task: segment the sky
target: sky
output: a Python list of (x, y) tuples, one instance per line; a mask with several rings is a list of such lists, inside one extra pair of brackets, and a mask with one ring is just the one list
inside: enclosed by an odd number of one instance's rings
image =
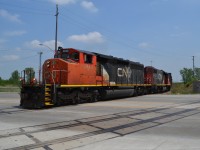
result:
[(184, 68), (193, 68), (192, 56), (194, 56), (195, 67), (200, 67), (200, 0), (106, 0), (16, 0), (0, 0), (0, 77), (4, 79), (9, 79), (13, 71), (17, 70), (20, 72), (27, 67), (33, 67), (37, 74), (39, 69), (39, 52), (42, 52), (42, 62), (49, 58), (53, 58), (55, 38), (56, 15), (56, 4), (58, 4), (58, 45), (67, 48), (75, 48), (109, 55), (141, 63), (147, 66), (151, 66), (172, 73), (173, 81), (177, 82), (181, 81), (180, 70)]

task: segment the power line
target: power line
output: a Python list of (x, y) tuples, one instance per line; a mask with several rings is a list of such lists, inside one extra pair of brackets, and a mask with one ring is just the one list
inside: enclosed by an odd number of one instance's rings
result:
[[(36, 55), (29, 55), (31, 56), (22, 57), (18, 59), (12, 61), (21, 61), (34, 57), (38, 56)], [(7, 62), (9, 60), (5, 60), (1, 59), (0, 62)]]
[[(70, 21), (71, 19), (71, 23), (72, 23), (87, 31), (87, 32), (91, 32), (91, 28), (93, 31), (97, 27), (102, 30), (105, 37), (110, 41), (114, 43), (119, 45), (123, 45), (133, 50), (138, 53), (142, 53), (154, 55), (163, 55), (158, 53), (147, 51), (149, 50), (142, 49), (142, 52), (138, 47), (133, 45), (132, 43), (126, 41), (132, 41), (130, 42), (136, 43), (136, 41), (128, 39), (129, 38), (122, 36), (124, 35), (119, 34), (116, 32), (111, 31), (111, 30), (99, 25), (100, 24), (95, 23), (90, 20), (85, 19), (87, 18), (82, 19), (84, 18), (79, 14), (76, 12), (72, 11), (69, 9), (63, 9), (63, 12), (69, 12), (66, 14), (71, 14), (66, 16), (62, 12), (61, 16), (63, 20), (63, 17), (65, 21)], [(47, 13), (47, 10), (35, 8), (34, 9), (29, 7), (23, 7), (19, 5), (13, 4), (8, 4), (0, 2), (2, 4), (6, 5), (10, 7), (20, 8), (20, 11), (28, 13), (27, 12), (35, 14), (40, 14), (51, 15), (53, 14)], [(88, 21), (90, 25), (88, 27)], [(55, 43), (55, 47), (57, 47), (56, 45)], [(28, 12), (27, 10), (28, 8)], [(49, 10), (48, 11), (49, 13)], [(55, 40), (56, 42), (56, 39)]]
[(32, 14), (47, 15), (53, 15), (51, 10), (50, 12), (49, 9), (41, 9), (30, 7), (26, 7), (19, 5), (18, 5), (11, 3), (8, 4), (3, 2), (0, 2), (1, 6), (5, 6), (6, 9), (12, 11), (14, 11), (23, 12), (27, 14), (28, 12), (28, 14)]
[[(123, 38), (119, 39), (113, 38), (118, 36), (114, 35), (111, 35), (111, 32), (106, 32), (108, 31), (104, 32), (103, 31), (103, 36), (104, 36), (111, 42), (122, 46), (123, 45), (129, 48), (130, 48), (136, 52), (134, 53), (142, 53), (154, 55), (161, 56), (163, 56), (163, 52), (162, 54), (154, 53), (156, 52), (151, 52), (147, 50), (143, 49), (142, 50), (137, 47), (132, 45), (133, 44), (127, 43), (127, 42), (126, 38), (124, 41)], [(73, 18), (75, 17), (70, 16), (66, 16), (62, 14), (61, 13), (62, 22), (63, 20), (67, 22), (72, 21), (70, 22), (78, 26), (84, 30), (88, 32), (91, 32), (91, 29), (94, 29), (90, 27), (83, 23), (78, 20), (78, 21)], [(166, 57), (166, 54), (165, 55)]]
[[(111, 30), (104, 27), (91, 21), (86, 19), (87, 18), (82, 19), (84, 18), (76, 12), (74, 12), (68, 9), (64, 9), (63, 11), (67, 11), (68, 12), (67, 14), (69, 15), (66, 15), (62, 13), (60, 15), (62, 18), (61, 22), (63, 20), (67, 22), (70, 22), (74, 24), (79, 27), (88, 32), (91, 32), (91, 30), (95, 30), (96, 28), (97, 27), (103, 31), (103, 36), (105, 36), (110, 42), (123, 46), (127, 47), (133, 50), (134, 50), (134, 52), (139, 54), (139, 53), (155, 55), (160, 56), (167, 56), (165, 55), (172, 56), (167, 53), (168, 54), (159, 53), (160, 50), (156, 50), (154, 49), (152, 53), (152, 50), (142, 49), (138, 48), (138, 46), (134, 45), (137, 43), (139, 44), (139, 42), (137, 42), (126, 37), (122, 35), (117, 32), (111, 31)], [(88, 21), (89, 23), (90, 26), (88, 26)], [(133, 44), (134, 42), (135, 44)]]
[[(131, 49), (136, 53), (141, 54), (141, 53), (146, 54), (148, 54), (160, 56), (167, 56), (165, 55), (172, 56), (168, 53), (166, 54), (160, 53), (159, 54), (159, 50), (154, 50), (152, 53), (152, 50), (142, 49), (138, 48), (137, 45), (135, 45), (137, 42), (123, 35), (106, 28), (92, 21), (82, 17), (77, 11), (73, 11), (69, 9), (62, 9), (62, 10), (64, 13), (61, 13), (61, 14), (62, 22), (70, 22), (74, 24), (80, 28), (88, 32), (91, 32), (91, 30), (96, 30), (96, 28), (97, 28), (103, 31), (103, 35), (108, 40), (113, 43), (130, 48)], [(31, 14), (45, 15), (49, 15), (53, 16), (52, 11), (49, 11), (49, 9), (45, 9), (45, 8), (42, 9), (30, 7), (26, 7), (19, 5), (11, 3), (8, 4), (3, 2), (0, 2), (0, 4), (8, 7), (10, 11), (11, 10), (16, 10), (21, 12), (25, 12)], [(37, 4), (39, 4), (42, 2), (38, 1), (31, 1), (34, 2)], [(67, 15), (63, 14), (66, 12)], [(45, 4), (47, 3), (42, 3)], [(132, 42), (127, 42), (130, 41)]]

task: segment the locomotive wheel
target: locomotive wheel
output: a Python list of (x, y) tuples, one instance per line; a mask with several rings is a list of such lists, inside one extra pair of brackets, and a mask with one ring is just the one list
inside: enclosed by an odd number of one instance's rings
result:
[(73, 99), (72, 100), (72, 105), (75, 105), (80, 103), (79, 91), (76, 91), (76, 93)]
[(90, 98), (89, 102), (91, 103), (99, 101), (98, 100), (96, 95), (94, 95)]
[(77, 103), (76, 104), (76, 99), (74, 97), (72, 100), (72, 105), (76, 105)]
[(138, 96), (138, 92), (135, 88), (134, 92), (133, 97), (137, 97)]
[(77, 97), (74, 97), (72, 101), (72, 105), (75, 105), (79, 104), (79, 100), (80, 102), (79, 97), (75, 96)]
[(61, 106), (62, 104), (61, 100), (59, 98), (56, 102), (56, 106)]

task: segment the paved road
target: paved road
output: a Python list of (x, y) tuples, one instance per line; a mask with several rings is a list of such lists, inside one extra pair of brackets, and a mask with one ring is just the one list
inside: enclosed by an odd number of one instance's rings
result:
[(19, 106), (19, 95), (16, 93), (0, 93), (0, 149), (12, 149), (17, 150), (21, 149), (48, 150), (54, 149), (95, 150), (164, 150), (200, 150), (200, 95), (151, 95), (100, 102), (80, 104), (76, 106), (66, 106), (47, 109), (33, 110), (21, 109)]

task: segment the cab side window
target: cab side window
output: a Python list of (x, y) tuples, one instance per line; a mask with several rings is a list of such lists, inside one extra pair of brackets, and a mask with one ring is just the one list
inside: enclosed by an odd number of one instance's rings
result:
[(76, 52), (71, 54), (71, 58), (76, 61), (79, 61), (79, 53)]
[(92, 64), (92, 55), (85, 54), (84, 57), (84, 62), (90, 64)]

